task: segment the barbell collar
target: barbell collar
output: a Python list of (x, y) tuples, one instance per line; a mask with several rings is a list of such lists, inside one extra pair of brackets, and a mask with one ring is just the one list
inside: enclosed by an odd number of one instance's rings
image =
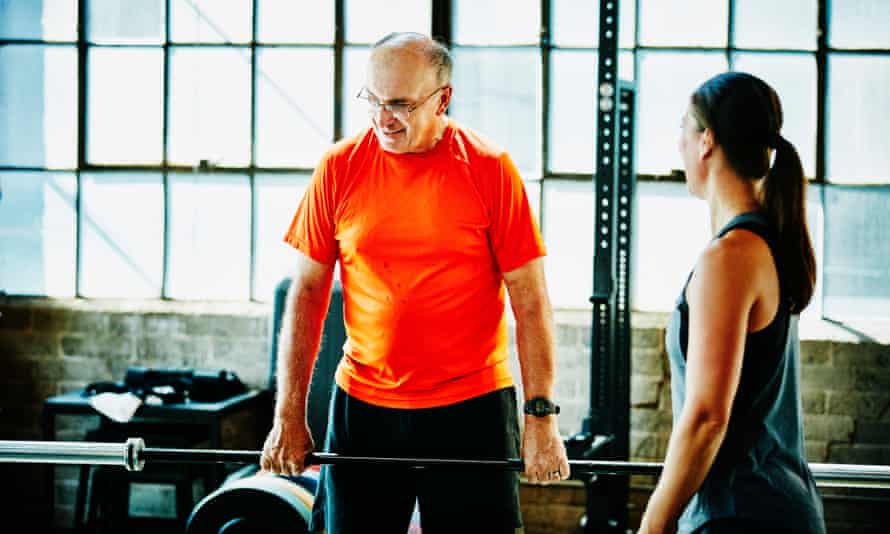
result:
[(142, 438), (130, 438), (124, 443), (70, 442), (40, 441), (0, 441), (0, 461), (4, 462), (109, 465), (116, 465), (125, 467), (131, 470), (141, 470), (144, 464), (140, 459), (141, 450), (145, 448)]

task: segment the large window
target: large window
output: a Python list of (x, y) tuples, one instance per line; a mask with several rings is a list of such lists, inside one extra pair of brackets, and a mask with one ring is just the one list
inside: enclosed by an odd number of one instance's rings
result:
[[(588, 308), (592, 282), (594, 136), (599, 2), (584, 0), (338, 0), (303, 2), (284, 0), (8, 0), (0, 5), (0, 289), (10, 294), (99, 297), (270, 301), (275, 284), (290, 271), (294, 254), (280, 240), (318, 159), (331, 142), (365, 128), (367, 115), (353, 97), (363, 83), (370, 44), (391, 30), (430, 32), (450, 45), (455, 61), (452, 117), (506, 147), (522, 173), (548, 247), (547, 272), (555, 307)], [(838, 318), (890, 316), (890, 228), (885, 217), (890, 185), (890, 160), (883, 140), (890, 134), (890, 38), (884, 22), (890, 19), (890, 4), (882, 0), (711, 1), (616, 0), (619, 8), (619, 78), (634, 81), (638, 92), (636, 162), (639, 177), (634, 234), (633, 306), (641, 310), (668, 310), (697, 252), (708, 240), (706, 207), (686, 194), (676, 148), (680, 120), (690, 91), (709, 76), (728, 69), (746, 70), (764, 78), (778, 90), (785, 108), (784, 135), (797, 146), (810, 182), (808, 208), (820, 269), (817, 305), (811, 310)]]

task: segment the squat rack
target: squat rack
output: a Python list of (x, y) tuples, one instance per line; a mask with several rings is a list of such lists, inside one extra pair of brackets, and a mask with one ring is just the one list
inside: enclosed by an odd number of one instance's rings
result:
[[(631, 353), (630, 278), (634, 193), (636, 184), (635, 163), (635, 123), (636, 91), (634, 83), (618, 79), (619, 0), (601, 0), (599, 14), (598, 75), (595, 97), (597, 105), (596, 158), (594, 181), (593, 264), (590, 382), (590, 406), (580, 432), (567, 439), (567, 448), (570, 458), (595, 458), (608, 461), (627, 461), (629, 457), (630, 413), (630, 357)], [(628, 526), (627, 507), (629, 489), (628, 476), (597, 477), (596, 473), (582, 476), (586, 491), (586, 513), (582, 523), (586, 532), (625, 532)]]

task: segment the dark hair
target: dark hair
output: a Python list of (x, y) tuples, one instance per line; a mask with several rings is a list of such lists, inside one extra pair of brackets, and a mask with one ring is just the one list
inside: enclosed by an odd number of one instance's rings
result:
[(385, 36), (372, 45), (372, 50), (380, 48), (402, 46), (409, 42), (418, 45), (429, 63), (436, 71), (438, 85), (445, 85), (451, 82), (452, 64), (451, 55), (447, 47), (442, 43), (422, 34), (413, 32), (393, 32)]
[[(815, 257), (806, 222), (806, 181), (797, 149), (779, 133), (784, 122), (780, 100), (774, 89), (758, 77), (742, 72), (727, 72), (707, 80), (692, 94), (690, 111), (701, 129), (710, 129), (727, 158), (730, 166), (740, 175), (751, 180), (765, 179), (762, 185), (760, 203), (775, 232), (780, 256), (780, 280), (790, 299), (792, 312), (798, 313), (806, 307), (813, 295), (816, 272)], [(775, 149), (775, 158), (771, 168), (769, 148)]]

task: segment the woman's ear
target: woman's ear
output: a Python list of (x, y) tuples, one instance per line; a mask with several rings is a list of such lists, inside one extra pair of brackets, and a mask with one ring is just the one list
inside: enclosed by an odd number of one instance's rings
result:
[(709, 158), (714, 150), (716, 143), (713, 132), (710, 128), (705, 128), (699, 137), (699, 158), (702, 160)]

